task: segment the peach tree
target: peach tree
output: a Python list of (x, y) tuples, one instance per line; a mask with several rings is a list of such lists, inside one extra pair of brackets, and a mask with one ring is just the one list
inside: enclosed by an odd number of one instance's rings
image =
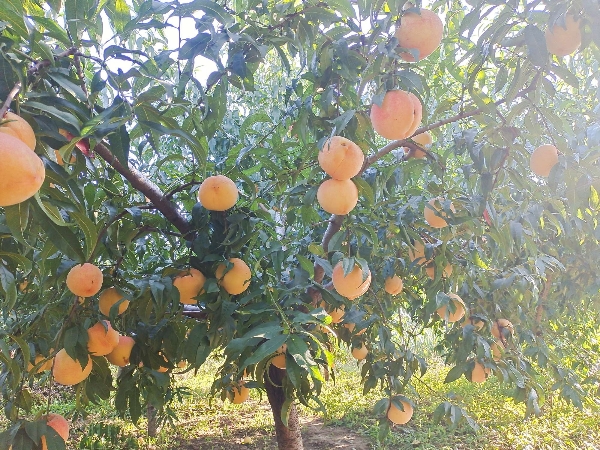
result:
[[(413, 386), (428, 369), (417, 344), (424, 331), (432, 329), (449, 369), (447, 383), (463, 376), (476, 383), (493, 376), (514, 387), (514, 399), (527, 405), (527, 414), (540, 414), (547, 394), (553, 392), (581, 407), (599, 383), (591, 368), (599, 348), (588, 337), (598, 322), (599, 102), (600, 6), (597, 0), (455, 0), (374, 2), (341, 0), (290, 2), (262, 1), (4, 0), (0, 13), (0, 135), (0, 179), (16, 175), (7, 168), (16, 151), (33, 151), (44, 164), (44, 182), (22, 201), (0, 205), (1, 386), (4, 412), (10, 424), (0, 435), (0, 449), (65, 448), (63, 428), (52, 421), (53, 393), (60, 379), (59, 361), (67, 358), (88, 376), (75, 384), (77, 415), (90, 404), (109, 400), (120, 414), (136, 423), (146, 414), (151, 424), (176, 421), (173, 403), (187, 393), (173, 382), (177, 373), (197, 370), (211, 354), (223, 355), (211, 392), (236, 403), (263, 389), (273, 410), (279, 448), (302, 449), (296, 403), (323, 410), (319, 397), (324, 384), (335, 377), (334, 348), (344, 346), (359, 360), (364, 393), (379, 387), (384, 397), (373, 408), (381, 420), (381, 438), (396, 424), (407, 422), (416, 406)], [(318, 162), (339, 135), (359, 150), (357, 168), (344, 178), (330, 181)], [(223, 210), (198, 201), (201, 183), (219, 174), (233, 181), (236, 201)], [(100, 293), (78, 294), (67, 287), (71, 271), (85, 263), (100, 268)], [(438, 406), (433, 418), (454, 427), (465, 421), (477, 427), (461, 404), (450, 398)], [(231, 290), (223, 280), (235, 271), (234, 257), (244, 262), (252, 275), (241, 278), (243, 291)], [(121, 347), (105, 359), (94, 343), (98, 333)], [(21, 116), (36, 137), (31, 149), (16, 130)], [(48, 404), (34, 404), (31, 388), (47, 388)], [(202, 281), (191, 293), (177, 279)], [(17, 187), (5, 182), (0, 198)]]

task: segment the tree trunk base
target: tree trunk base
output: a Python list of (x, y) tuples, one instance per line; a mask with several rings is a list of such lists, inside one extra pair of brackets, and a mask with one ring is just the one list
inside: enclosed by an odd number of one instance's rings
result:
[(281, 415), (282, 407), (285, 401), (285, 395), (283, 390), (280, 386), (285, 375), (285, 371), (270, 365), (269, 370), (269, 377), (265, 376), (264, 381), (268, 399), (272, 409), (275, 425), (277, 442), (279, 450), (303, 450), (303, 444), (300, 424), (295, 405), (291, 405), (288, 421), (288, 426), (286, 427), (281, 419)]

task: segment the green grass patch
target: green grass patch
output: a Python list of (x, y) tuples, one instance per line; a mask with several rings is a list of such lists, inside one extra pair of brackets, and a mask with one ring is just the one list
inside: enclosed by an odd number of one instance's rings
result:
[[(326, 426), (342, 426), (367, 438), (374, 449), (521, 449), (525, 450), (576, 449), (597, 449), (600, 441), (600, 412), (592, 406), (581, 411), (552, 395), (543, 408), (544, 416), (524, 420), (525, 405), (515, 404), (509, 396), (510, 390), (493, 376), (483, 384), (470, 383), (464, 377), (450, 384), (442, 383), (449, 368), (440, 365), (432, 368), (421, 381), (415, 381), (413, 391), (407, 394), (415, 403), (415, 415), (407, 425), (394, 427), (384, 442), (378, 443), (379, 418), (373, 414), (373, 406), (384, 394), (376, 389), (363, 396), (359, 366), (347, 353), (339, 353), (336, 359), (335, 380), (327, 383), (321, 398), (327, 409), (324, 419)], [(238, 406), (209, 397), (210, 387), (219, 362), (211, 359), (194, 377), (192, 373), (176, 376), (177, 383), (188, 388), (192, 394), (175, 405), (178, 416), (176, 426), (165, 426), (154, 439), (147, 436), (145, 419), (134, 425), (118, 418), (111, 404), (107, 402), (90, 406), (87, 417), (73, 420), (69, 449), (144, 449), (167, 450), (195, 448), (228, 448), (227, 443), (239, 445), (244, 437), (252, 437), (252, 449), (273, 449), (274, 429), (272, 415), (265, 394), (253, 389), (250, 401)], [(436, 425), (432, 423), (433, 412), (439, 403), (449, 399), (465, 407), (480, 426), (479, 433), (464, 425), (452, 430), (444, 424)], [(67, 415), (74, 407), (72, 392), (64, 389), (53, 394), (52, 411)], [(307, 422), (317, 414), (307, 407), (299, 407), (300, 414)], [(45, 392), (34, 393), (34, 396), (44, 397)]]

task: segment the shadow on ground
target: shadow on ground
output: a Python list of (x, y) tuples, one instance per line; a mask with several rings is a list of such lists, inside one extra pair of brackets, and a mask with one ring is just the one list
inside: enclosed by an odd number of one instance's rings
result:
[[(274, 435), (251, 426), (240, 426), (239, 422), (247, 419), (252, 420), (252, 414), (245, 414), (237, 418), (237, 425), (229, 417), (221, 420), (222, 427), (213, 433), (207, 433), (195, 439), (181, 442), (173, 450), (276, 450), (277, 446)], [(325, 425), (321, 418), (301, 418), (303, 428), (302, 433), (305, 450), (369, 450), (371, 447), (368, 439), (349, 429), (344, 427)]]

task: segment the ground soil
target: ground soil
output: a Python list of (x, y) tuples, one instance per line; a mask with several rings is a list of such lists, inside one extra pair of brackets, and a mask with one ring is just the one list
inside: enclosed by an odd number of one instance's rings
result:
[[(207, 434), (195, 439), (180, 443), (174, 450), (278, 450), (274, 435), (267, 433), (264, 429), (248, 428), (240, 427), (239, 424), (230, 428), (231, 432), (225, 437), (221, 430), (212, 434)], [(349, 429), (344, 427), (325, 425), (322, 419), (301, 417), (304, 450), (368, 450), (372, 448), (368, 439)], [(244, 421), (245, 417), (239, 417), (238, 420)]]

